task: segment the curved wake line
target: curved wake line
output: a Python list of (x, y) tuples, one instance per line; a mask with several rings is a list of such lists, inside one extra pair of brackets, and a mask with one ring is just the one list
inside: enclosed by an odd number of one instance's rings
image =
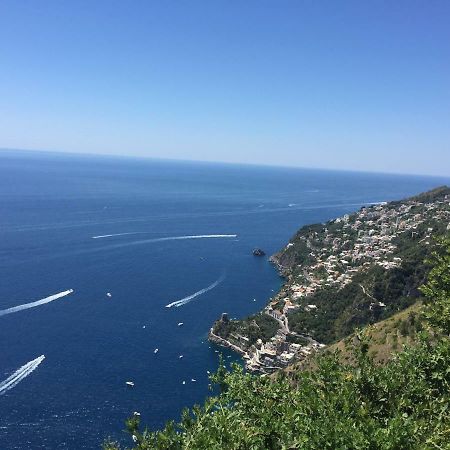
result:
[(219, 285), (225, 278), (225, 274), (224, 273), (221, 277), (209, 286), (198, 291), (186, 297), (182, 298), (182, 299), (171, 303), (165, 306), (167, 308), (175, 307), (179, 307), (188, 303), (195, 298), (213, 289)]
[[(218, 238), (234, 238), (238, 236), (235, 234), (213, 234), (209, 235), (195, 235), (177, 236), (157, 238), (152, 239), (143, 241), (139, 241), (139, 243), (146, 242), (157, 242), (174, 240), (195, 239)], [(105, 235), (93, 236), (92, 239), (98, 239), (118, 236), (129, 235), (143, 234), (147, 232), (130, 232), (126, 233), (111, 234)]]
[(0, 317), (9, 314), (21, 311), (27, 309), (36, 307), (53, 301), (73, 293), (73, 288), (65, 291), (58, 293), (37, 301), (12, 307), (4, 310), (0, 310)]
[(42, 355), (37, 358), (27, 363), (14, 372), (12, 375), (2, 382), (0, 382), (0, 395), (3, 395), (7, 391), (13, 388), (21, 381), (33, 372), (42, 362), (45, 358), (45, 355)]

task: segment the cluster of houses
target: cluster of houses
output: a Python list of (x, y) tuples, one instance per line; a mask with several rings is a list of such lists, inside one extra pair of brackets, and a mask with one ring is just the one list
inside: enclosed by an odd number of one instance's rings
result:
[[(446, 229), (450, 231), (450, 195), (445, 195), (438, 200), (423, 202), (413, 199), (409, 201), (379, 204), (362, 208), (356, 213), (338, 218), (325, 224), (320, 231), (307, 230), (288, 245), (281, 253), (296, 252), (298, 243), (308, 250), (308, 256), (304, 264), (291, 266), (283, 271), (288, 280), (281, 290), (266, 307), (264, 312), (278, 321), (280, 328), (274, 337), (267, 342), (259, 340), (253, 346), (247, 347), (244, 356), (248, 369), (266, 373), (286, 366), (295, 361), (301, 360), (323, 346), (309, 336), (301, 336), (290, 330), (288, 318), (291, 312), (300, 309), (313, 314), (317, 306), (308, 298), (319, 289), (340, 289), (349, 283), (355, 274), (374, 264), (378, 265), (387, 270), (400, 266), (403, 260), (397, 255), (398, 238), (405, 233), (409, 233), (412, 238), (417, 237), (424, 245), (428, 245), (433, 232), (433, 223), (448, 224)], [(240, 340), (245, 337), (235, 336), (237, 345), (246, 343)], [(384, 307), (383, 303), (377, 302), (377, 307)]]
[(281, 329), (268, 342), (264, 342), (260, 339), (252, 346), (244, 357), (247, 369), (255, 372), (268, 373), (272, 372), (280, 368), (286, 367), (294, 362), (305, 358), (318, 349), (325, 346), (311, 339), (304, 345), (297, 343), (287, 341), (288, 331)]
[(280, 326), (275, 335), (266, 342), (259, 339), (252, 345), (248, 337), (236, 331), (224, 336), (220, 331), (221, 325), (230, 321), (227, 314), (223, 313), (221, 317), (210, 330), (209, 335), (209, 340), (217, 344), (228, 347), (241, 354), (245, 360), (246, 368), (252, 372), (265, 373), (270, 373), (293, 363), (304, 359), (317, 350), (325, 346), (309, 336), (302, 336), (290, 331), (280, 322)]
[[(307, 310), (314, 309), (314, 305), (300, 303), (299, 300), (312, 294), (320, 289), (331, 287), (340, 289), (349, 283), (355, 274), (374, 263), (388, 270), (400, 266), (403, 260), (396, 254), (397, 238), (407, 232), (413, 237), (419, 234), (424, 245), (428, 245), (434, 228), (426, 225), (437, 222), (449, 224), (446, 229), (450, 229), (450, 196), (446, 195), (443, 199), (425, 203), (414, 200), (401, 203), (380, 204), (363, 208), (357, 213), (341, 217), (327, 223), (322, 230), (306, 233), (298, 238), (306, 244), (309, 251), (308, 262), (293, 268), (286, 284), (279, 296), (275, 297), (269, 306), (275, 311), (272, 315), (287, 323), (285, 317), (291, 311), (301, 307)], [(292, 251), (295, 244), (289, 243), (284, 252)]]
[[(401, 265), (402, 259), (396, 255), (396, 238), (404, 233), (410, 233), (412, 237), (419, 232), (420, 226), (425, 228), (420, 231), (423, 244), (428, 245), (434, 229), (426, 224), (435, 222), (446, 223), (450, 231), (450, 196), (446, 195), (443, 199), (425, 203), (413, 200), (401, 203), (381, 204), (363, 208), (355, 214), (342, 216), (326, 224), (322, 232), (312, 232), (298, 238), (304, 240), (309, 251), (308, 263), (297, 267), (288, 278), (287, 283), (265, 308), (265, 313), (276, 319), (282, 325), (276, 336), (269, 343), (261, 343), (250, 356), (248, 366), (258, 368), (282, 367), (290, 362), (302, 359), (322, 345), (308, 337), (309, 343), (305, 346), (287, 343), (286, 336), (294, 333), (289, 330), (289, 313), (301, 309), (307, 312), (314, 312), (317, 306), (308, 301), (308, 297), (319, 289), (328, 288), (341, 288), (351, 282), (353, 275), (374, 263), (388, 270)], [(290, 242), (284, 251), (293, 251), (295, 244)], [(385, 307), (384, 303), (378, 302), (376, 306)]]

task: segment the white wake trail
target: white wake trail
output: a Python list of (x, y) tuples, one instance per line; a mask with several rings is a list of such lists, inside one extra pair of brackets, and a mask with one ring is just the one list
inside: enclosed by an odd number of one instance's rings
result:
[(0, 310), (0, 317), (9, 314), (21, 311), (27, 309), (36, 307), (56, 300), (60, 298), (68, 295), (74, 292), (72, 288), (68, 290), (64, 291), (50, 296), (37, 301), (12, 307), (4, 310)]
[(238, 236), (235, 234), (213, 234), (209, 235), (194, 235), (178, 236), (159, 238), (153, 239), (150, 241), (154, 242), (158, 242), (174, 240), (200, 239), (217, 238), (235, 238)]
[(95, 239), (99, 239), (111, 237), (129, 235), (133, 235), (145, 233), (146, 232), (128, 232), (124, 233), (120, 233), (103, 235), (93, 236), (90, 238)]
[(182, 298), (182, 299), (171, 303), (165, 306), (167, 308), (175, 307), (179, 307), (188, 303), (195, 298), (213, 289), (219, 285), (225, 278), (225, 274), (224, 273), (221, 277), (209, 286), (198, 291), (186, 297)]
[[(235, 234), (212, 234), (208, 235), (193, 235), (177, 236), (157, 238), (141, 241), (135, 243), (141, 243), (158, 242), (175, 240), (196, 239), (219, 238), (234, 238), (238, 236)], [(99, 239), (120, 236), (129, 235), (144, 234), (147, 232), (130, 232), (126, 233), (122, 233), (112, 234), (93, 236), (92, 239)]]
[(33, 372), (42, 362), (46, 356), (42, 355), (37, 358), (27, 363), (14, 372), (12, 375), (2, 382), (0, 382), (0, 395), (3, 395), (7, 391), (13, 388), (21, 381)]

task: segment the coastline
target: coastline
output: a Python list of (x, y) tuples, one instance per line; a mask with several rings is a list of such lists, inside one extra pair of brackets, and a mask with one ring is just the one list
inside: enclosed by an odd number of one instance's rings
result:
[(266, 374), (275, 372), (280, 369), (284, 368), (293, 363), (301, 361), (310, 356), (318, 350), (326, 346), (318, 342), (310, 336), (296, 333), (290, 330), (287, 316), (280, 316), (273, 309), (271, 304), (278, 301), (283, 294), (287, 284), (289, 274), (279, 262), (277, 258), (279, 252), (268, 257), (268, 262), (274, 265), (280, 277), (284, 280), (278, 291), (268, 299), (266, 306), (259, 313), (267, 316), (278, 323), (279, 328), (275, 336), (279, 343), (282, 342), (286, 343), (289, 337), (298, 338), (304, 341), (305, 345), (301, 345), (295, 342), (289, 346), (292, 351), (288, 357), (281, 361), (281, 364), (271, 364), (266, 360), (267, 356), (272, 357), (276, 354), (260, 339), (253, 345), (247, 346), (248, 339), (242, 335), (233, 336), (242, 343), (240, 346), (238, 342), (234, 343), (218, 335), (214, 331), (218, 322), (230, 322), (227, 313), (223, 313), (220, 319), (213, 324), (208, 333), (208, 340), (217, 345), (231, 349), (242, 357), (247, 370), (253, 373)]
[(242, 356), (243, 358), (248, 359), (249, 357), (246, 351), (227, 340), (218, 336), (213, 332), (213, 328), (211, 328), (208, 334), (208, 340), (213, 343), (214, 343), (223, 347), (226, 347), (231, 349)]
[[(244, 356), (246, 368), (251, 372), (269, 373), (305, 359), (320, 349), (348, 335), (358, 327), (377, 322), (413, 304), (420, 295), (418, 288), (422, 283), (427, 271), (423, 261), (431, 252), (432, 233), (442, 233), (450, 229), (450, 188), (443, 186), (403, 200), (379, 203), (363, 207), (358, 211), (322, 223), (303, 226), (280, 251), (271, 256), (268, 261), (275, 265), (284, 282), (277, 293), (269, 299), (262, 311), (242, 320), (230, 320), (225, 312), (211, 327), (208, 340), (230, 348)], [(399, 280), (404, 285), (403, 292), (398, 286)], [(421, 267), (418, 273), (410, 267)]]

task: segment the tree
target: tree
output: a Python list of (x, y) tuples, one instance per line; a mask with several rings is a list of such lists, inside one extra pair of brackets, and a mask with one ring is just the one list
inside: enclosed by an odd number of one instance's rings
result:
[(450, 236), (437, 239), (438, 244), (437, 249), (433, 252), (430, 260), (428, 261), (433, 267), (429, 274), (427, 283), (420, 288), (422, 292), (428, 300), (424, 313), (426, 318), (432, 327), (436, 328), (447, 335), (450, 335)]

